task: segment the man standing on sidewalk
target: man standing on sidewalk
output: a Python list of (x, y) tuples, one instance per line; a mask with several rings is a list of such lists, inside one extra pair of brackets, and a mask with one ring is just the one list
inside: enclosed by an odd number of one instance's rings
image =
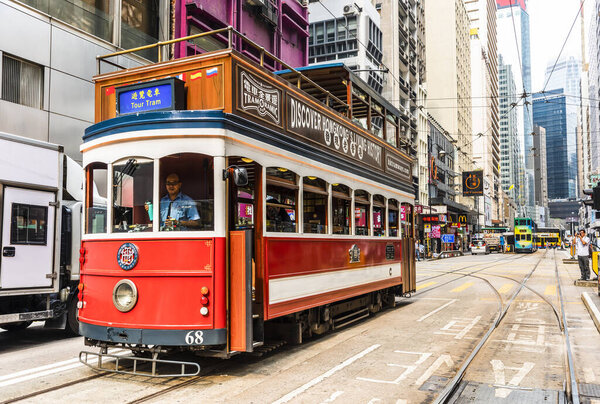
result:
[(587, 237), (584, 229), (581, 229), (577, 235), (575, 235), (574, 239), (576, 243), (576, 253), (578, 260), (579, 267), (581, 272), (581, 276), (580, 280), (589, 280), (590, 275), (589, 262), (589, 237)]

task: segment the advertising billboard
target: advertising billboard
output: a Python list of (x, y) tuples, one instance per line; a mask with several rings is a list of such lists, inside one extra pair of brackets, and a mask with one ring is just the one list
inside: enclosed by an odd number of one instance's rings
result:
[(462, 183), (463, 187), (463, 196), (483, 196), (483, 173), (482, 169), (477, 171), (467, 171), (462, 173), (463, 179)]

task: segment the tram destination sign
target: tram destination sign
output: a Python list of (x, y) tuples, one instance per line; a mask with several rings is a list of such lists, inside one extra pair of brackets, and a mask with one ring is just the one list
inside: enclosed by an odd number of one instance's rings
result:
[(125, 115), (129, 114), (153, 111), (159, 111), (180, 110), (185, 109), (185, 93), (184, 82), (176, 78), (169, 78), (119, 87), (115, 89), (116, 95), (116, 107), (117, 115)]
[(384, 151), (382, 146), (368, 139), (345, 125), (287, 93), (287, 127), (289, 131), (345, 156), (381, 170), (383, 170)]

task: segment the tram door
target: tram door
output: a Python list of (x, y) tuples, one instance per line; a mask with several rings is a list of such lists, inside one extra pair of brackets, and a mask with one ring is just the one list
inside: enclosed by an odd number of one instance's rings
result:
[(248, 175), (248, 184), (243, 186), (237, 186), (233, 181), (229, 181), (228, 195), (229, 253), (229, 351), (251, 352), (254, 346), (263, 341), (262, 308), (262, 284), (257, 278), (258, 267), (257, 251), (261, 251), (257, 246), (258, 235), (262, 233), (260, 203), (262, 199), (259, 184), (261, 176), (261, 167), (253, 162), (247, 163), (240, 159), (231, 158), (227, 164), (245, 168)]

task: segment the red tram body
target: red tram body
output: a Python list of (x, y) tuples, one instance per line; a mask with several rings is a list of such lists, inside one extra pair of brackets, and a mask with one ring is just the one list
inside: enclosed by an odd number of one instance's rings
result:
[[(395, 303), (393, 297), (415, 291), (414, 241), (412, 237), (412, 159), (396, 145), (401, 145), (399, 113), (381, 99), (382, 108), (372, 111), (359, 105), (363, 100), (359, 79), (344, 68), (337, 84), (345, 87), (342, 105), (327, 107), (313, 91), (309, 96), (300, 81), (314, 89), (317, 69), (300, 76), (294, 69), (276, 76), (230, 49), (96, 76), (96, 124), (88, 129), (81, 148), (86, 169), (86, 219), (80, 259), (82, 264), (79, 297), (80, 333), (86, 337), (86, 344), (104, 347), (121, 344), (135, 351), (181, 349), (228, 356), (236, 352), (250, 351), (265, 341), (265, 334), (277, 334), (300, 343), (303, 336), (326, 331)], [(376, 111), (383, 115), (383, 136), (378, 137), (347, 119), (366, 116), (368, 128)], [(234, 175), (248, 176), (247, 181), (234, 179)]]

